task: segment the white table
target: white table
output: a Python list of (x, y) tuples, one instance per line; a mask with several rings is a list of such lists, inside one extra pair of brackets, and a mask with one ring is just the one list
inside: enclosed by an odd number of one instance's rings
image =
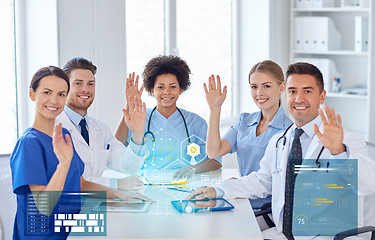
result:
[[(72, 236), (68, 239), (262, 239), (262, 236), (248, 199), (228, 199), (235, 207), (233, 210), (227, 211), (188, 213), (180, 213), (171, 205), (170, 201), (185, 198), (188, 193), (168, 189), (164, 186), (147, 186), (142, 193), (157, 201), (150, 206), (146, 213), (125, 213), (113, 212), (107, 213), (107, 237), (82, 237)], [(195, 177), (195, 185), (215, 185), (215, 183), (227, 178), (239, 175), (233, 170), (220, 170), (207, 174), (197, 174)]]

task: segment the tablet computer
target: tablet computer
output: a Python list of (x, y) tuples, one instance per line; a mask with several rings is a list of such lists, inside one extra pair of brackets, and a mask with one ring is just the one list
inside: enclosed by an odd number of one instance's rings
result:
[(146, 212), (151, 204), (151, 202), (137, 201), (105, 201), (103, 202), (102, 202), (97, 206), (93, 208), (94, 211), (98, 211), (117, 212)]
[(171, 201), (172, 205), (180, 212), (183, 213), (187, 213), (203, 211), (212, 211), (229, 210), (234, 209), (234, 206), (224, 198), (213, 198), (215, 199), (191, 200), (181, 200)]

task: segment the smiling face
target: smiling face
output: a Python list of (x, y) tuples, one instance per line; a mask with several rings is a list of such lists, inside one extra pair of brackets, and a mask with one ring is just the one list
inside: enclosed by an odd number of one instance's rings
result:
[(268, 75), (264, 73), (260, 72), (254, 72), (250, 77), (250, 82), (251, 94), (254, 101), (258, 107), (262, 110), (266, 110), (271, 109), (275, 107), (278, 108), (280, 99), (280, 95), (284, 90), (284, 83), (279, 84), (272, 78)]
[(157, 75), (154, 87), (151, 91), (151, 93), (155, 98), (157, 100), (157, 104), (158, 110), (167, 109), (173, 109), (173, 111), (176, 107), (176, 103), (180, 94), (182, 93), (182, 89), (180, 87), (176, 76), (172, 74), (163, 74), (158, 76)]
[(95, 79), (93, 74), (90, 70), (84, 69), (75, 69), (70, 72), (70, 82), (71, 88), (67, 100), (66, 105), (74, 111), (78, 113), (82, 116), (86, 116), (87, 110), (91, 105), (94, 99), (95, 95)]
[(288, 109), (291, 114), (295, 120), (298, 127), (301, 127), (314, 119), (318, 116), (318, 112), (320, 105), (324, 103), (326, 93), (324, 89), (321, 93), (317, 81), (313, 76), (306, 74), (292, 74), (287, 78), (286, 87), (286, 93)]
[(37, 90), (30, 89), (29, 93), (31, 100), (35, 102), (35, 105), (37, 118), (41, 118), (53, 120), (64, 110), (65, 103), (67, 96), (68, 86), (67, 82), (63, 79), (53, 75), (42, 78), (40, 81)]

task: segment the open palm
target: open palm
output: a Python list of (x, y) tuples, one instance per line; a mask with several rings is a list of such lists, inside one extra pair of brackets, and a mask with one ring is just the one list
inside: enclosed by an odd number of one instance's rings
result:
[(71, 138), (67, 133), (64, 137), (62, 131), (62, 125), (60, 122), (59, 124), (55, 126), (53, 134), (53, 140), (52, 142), (53, 146), (53, 150), (55, 154), (59, 161), (59, 163), (65, 166), (69, 166), (73, 156), (73, 147), (71, 139)]
[(129, 76), (126, 80), (126, 90), (125, 88), (126, 99), (129, 99), (127, 98), (137, 96), (141, 97), (144, 88), (143, 84), (139, 90), (138, 87), (139, 78), (138, 74), (135, 78), (135, 74), (134, 71), (131, 75), (130, 73)]
[(208, 87), (204, 82), (204, 88), (207, 102), (211, 110), (214, 109), (221, 108), (222, 105), (226, 97), (227, 91), (227, 86), (224, 86), (223, 90), (222, 92), (221, 85), (220, 76), (217, 75), (217, 83), (215, 82), (215, 78), (212, 74), (209, 78), (208, 83)]
[(314, 127), (314, 131), (317, 136), (319, 140), (323, 145), (326, 148), (334, 155), (344, 152), (345, 148), (343, 144), (343, 130), (342, 123), (340, 115), (336, 117), (334, 109), (327, 106), (325, 106), (325, 110), (326, 116), (324, 114), (323, 110), (319, 108), (319, 114), (322, 120), (323, 128), (324, 129), (323, 133), (320, 132), (318, 127), (315, 123)]
[[(128, 104), (127, 109), (123, 109), (124, 119), (126, 124), (133, 135), (133, 139), (137, 144), (141, 144), (142, 142), (146, 119), (146, 107), (145, 103), (143, 103), (139, 96), (135, 96), (133, 97), (129, 97), (128, 100)], [(134, 107), (129, 107), (129, 106), (133, 106)]]

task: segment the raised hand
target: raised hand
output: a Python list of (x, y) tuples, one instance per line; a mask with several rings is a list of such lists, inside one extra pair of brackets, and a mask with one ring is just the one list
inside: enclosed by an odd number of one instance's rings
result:
[(319, 140), (323, 145), (326, 148), (334, 155), (339, 154), (346, 151), (345, 147), (343, 143), (343, 134), (344, 136), (343, 130), (342, 123), (340, 115), (336, 117), (334, 109), (327, 106), (324, 107), (326, 115), (325, 117), (323, 110), (319, 108), (319, 114), (322, 120), (323, 127), (324, 129), (323, 133), (320, 132), (318, 126), (314, 123), (314, 131), (317, 136)]
[(138, 89), (139, 76), (137, 74), (136, 78), (135, 75), (134, 71), (131, 75), (130, 73), (129, 76), (126, 80), (126, 89), (125, 93), (126, 95), (126, 99), (129, 99), (127, 98), (137, 96), (141, 97), (144, 87), (143, 83), (140, 89)]
[(65, 167), (69, 167), (73, 156), (73, 145), (71, 139), (71, 138), (67, 133), (64, 137), (62, 131), (62, 124), (60, 123), (55, 126), (52, 138), (53, 138), (52, 145), (53, 143), (53, 150), (55, 154), (56, 155), (60, 165)]
[[(143, 142), (143, 137), (146, 119), (146, 107), (145, 103), (143, 103), (139, 96), (133, 96), (135, 97), (130, 97), (127, 99), (129, 104), (128, 103), (127, 109), (123, 109), (124, 118), (125, 122), (129, 129), (132, 133), (132, 138), (134, 143), (141, 145)], [(130, 107), (130, 106), (134, 106), (135, 107)]]
[(217, 75), (217, 83), (215, 82), (215, 78), (212, 74), (209, 78), (208, 83), (208, 87), (204, 82), (204, 88), (207, 102), (211, 110), (216, 109), (220, 109), (226, 97), (227, 91), (227, 86), (224, 86), (223, 90), (222, 92), (221, 85), (220, 77), (221, 76)]
[[(134, 72), (130, 74), (126, 80), (125, 98), (128, 100), (129, 97), (133, 98), (133, 97), (137, 96), (141, 97), (144, 87), (143, 83), (140, 89), (138, 89), (139, 75), (136, 75), (136, 78)], [(129, 105), (129, 101), (127, 101), (127, 108), (129, 108), (128, 106), (130, 106), (134, 107), (135, 106)]]

